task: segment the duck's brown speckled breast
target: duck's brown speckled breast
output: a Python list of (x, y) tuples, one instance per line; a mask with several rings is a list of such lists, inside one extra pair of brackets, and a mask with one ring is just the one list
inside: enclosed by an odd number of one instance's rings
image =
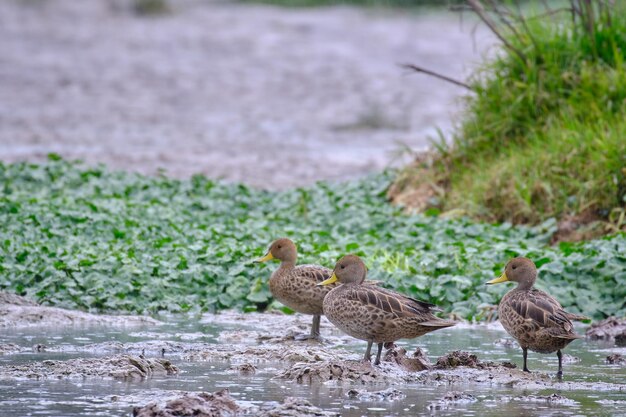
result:
[(323, 314), (323, 302), (325, 295), (335, 286), (318, 286), (317, 284), (330, 277), (333, 270), (316, 265), (301, 265), (291, 268), (285, 268), (281, 267), (274, 272), (271, 277), (269, 282), (270, 290), (274, 297), (280, 302), (293, 310), (304, 314), (319, 315)]

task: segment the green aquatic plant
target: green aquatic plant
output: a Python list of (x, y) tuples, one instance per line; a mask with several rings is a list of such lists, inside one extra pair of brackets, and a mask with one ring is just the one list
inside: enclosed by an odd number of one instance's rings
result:
[(248, 311), (282, 307), (272, 299), (267, 284), (272, 267), (251, 265), (250, 260), (261, 255), (268, 242), (283, 235), (297, 242), (300, 262), (332, 266), (341, 255), (352, 252), (362, 257), (370, 269), (369, 276), (396, 290), (436, 304), (467, 319), (485, 319), (487, 307), (497, 303), (502, 292), (484, 290), (483, 282), (501, 269), (509, 258), (521, 255), (531, 257), (541, 268), (541, 286), (557, 297), (570, 310), (598, 318), (624, 312), (626, 293), (626, 236), (622, 234), (581, 244), (546, 245), (556, 226), (552, 219), (534, 227), (515, 227), (505, 222), (497, 225), (419, 215), (407, 215), (387, 202), (385, 195), (393, 174), (381, 174), (342, 184), (319, 183), (314, 186), (280, 192), (261, 191), (237, 184), (227, 184), (198, 176), (183, 180), (111, 171), (102, 166), (90, 167), (53, 158), (46, 164), (0, 164), (0, 289), (28, 296), (46, 304), (96, 311), (156, 312), (161, 311), (201, 311), (234, 308)]

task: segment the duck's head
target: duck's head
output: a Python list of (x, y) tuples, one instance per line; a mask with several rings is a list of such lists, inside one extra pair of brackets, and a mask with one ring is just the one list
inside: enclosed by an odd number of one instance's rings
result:
[(274, 241), (270, 246), (266, 254), (262, 257), (255, 260), (254, 262), (264, 262), (275, 259), (279, 260), (283, 262), (295, 262), (297, 257), (297, 249), (294, 243), (290, 239), (286, 238), (281, 238)]
[(359, 284), (366, 280), (367, 269), (363, 261), (357, 255), (346, 255), (337, 262), (330, 278), (318, 284), (319, 285), (328, 285), (338, 281), (343, 284), (351, 283), (355, 283)]
[(495, 284), (508, 281), (518, 282), (518, 288), (529, 289), (534, 285), (537, 277), (537, 269), (534, 263), (530, 259), (522, 257), (517, 257), (510, 260), (506, 265), (504, 273), (499, 277), (488, 281), (487, 284)]

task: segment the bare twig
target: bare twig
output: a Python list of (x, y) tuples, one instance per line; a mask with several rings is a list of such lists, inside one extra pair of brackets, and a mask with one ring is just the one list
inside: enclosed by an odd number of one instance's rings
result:
[(459, 86), (463, 87), (469, 90), (473, 91), (473, 88), (469, 85), (463, 82), (449, 77), (438, 73), (437, 72), (420, 67), (413, 64), (400, 64), (401, 67), (412, 70), (416, 72), (423, 73)]
[(495, 0), (488, 0), (491, 4), (491, 8), (493, 9), (500, 19), (518, 39), (521, 39), (519, 34), (514, 26), (506, 16), (507, 13), (510, 17), (512, 14), (506, 7), (504, 13), (499, 7)]
[(515, 3), (516, 6), (518, 11), (518, 18), (527, 34), (529, 37), (533, 45), (535, 50), (539, 50), (537, 43), (532, 34), (532, 32), (528, 26), (525, 18), (523, 14), (520, 6), (519, 1), (516, 0)]
[(496, 24), (487, 13), (484, 8), (482, 4), (479, 0), (467, 0), (469, 4), (475, 12), (480, 18), (492, 31), (508, 49), (518, 55), (523, 62), (527, 62), (527, 58), (524, 53), (515, 47), (509, 42), (506, 39), (500, 32)]

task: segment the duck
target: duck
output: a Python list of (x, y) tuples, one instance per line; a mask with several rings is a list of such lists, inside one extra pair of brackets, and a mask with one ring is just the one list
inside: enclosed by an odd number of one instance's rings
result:
[(378, 348), (374, 365), (379, 365), (383, 346), (399, 339), (409, 339), (418, 337), (430, 332), (452, 326), (457, 323), (436, 317), (432, 312), (440, 311), (435, 305), (409, 297), (394, 291), (383, 288), (377, 285), (366, 285), (367, 268), (359, 256), (351, 254), (341, 258), (336, 264), (330, 278), (318, 284), (319, 286), (338, 285), (327, 294), (323, 302), (324, 313), (328, 320), (338, 328), (354, 338), (367, 341), (367, 347), (363, 360), (371, 363), (371, 347), (375, 342)]
[(557, 378), (561, 379), (563, 375), (562, 358), (562, 351), (570, 342), (583, 337), (574, 332), (572, 320), (576, 321), (589, 320), (584, 316), (578, 315), (565, 311), (557, 300), (549, 294), (534, 287), (538, 274), (537, 268), (533, 261), (524, 257), (515, 257), (508, 262), (502, 275), (487, 282), (490, 285), (511, 281), (517, 283), (516, 287), (504, 295), (498, 306), (498, 314), (500, 321), (504, 328), (518, 343), (522, 350), (523, 356), (523, 371), (530, 372), (527, 365), (528, 350), (544, 354), (556, 353), (558, 360)]
[(310, 264), (296, 265), (297, 255), (297, 248), (294, 242), (287, 238), (279, 238), (271, 243), (267, 252), (264, 256), (253, 261), (260, 263), (272, 260), (280, 260), (280, 266), (271, 275), (269, 281), (269, 288), (274, 298), (294, 311), (307, 315), (313, 315), (310, 335), (296, 335), (297, 340), (321, 340), (320, 331), (320, 324), (323, 313), (323, 299), (334, 287), (321, 287), (316, 284), (325, 281), (331, 276), (332, 270), (323, 266)]

